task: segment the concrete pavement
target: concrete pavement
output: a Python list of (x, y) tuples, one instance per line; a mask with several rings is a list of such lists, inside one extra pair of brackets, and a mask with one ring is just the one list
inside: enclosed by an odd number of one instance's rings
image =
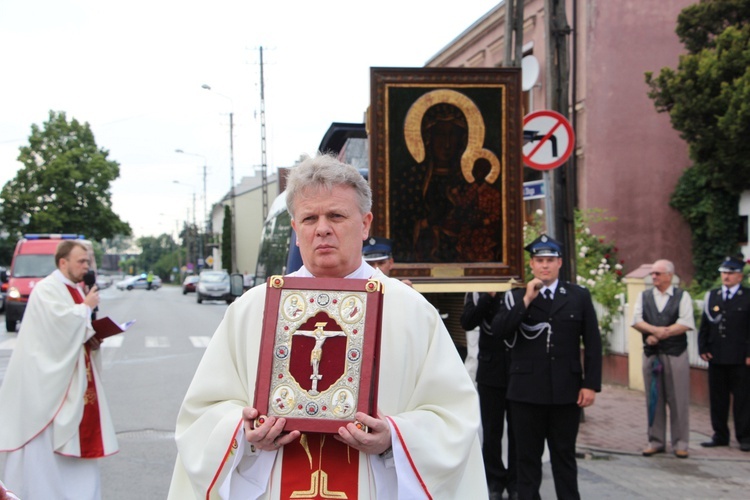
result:
[[(670, 451), (651, 457), (642, 457), (641, 452), (647, 446), (645, 397), (643, 393), (616, 386), (605, 386), (597, 396), (596, 404), (585, 411), (585, 421), (581, 424), (578, 439), (579, 488), (583, 499), (609, 499), (626, 500), (643, 498), (716, 499), (746, 499), (750, 494), (750, 453), (740, 451), (734, 437), (729, 447), (707, 449), (700, 446), (700, 442), (708, 440), (712, 433), (708, 407), (691, 406), (690, 420), (691, 438), (689, 459), (678, 459)], [(545, 462), (543, 469), (542, 498), (555, 498), (554, 485), (549, 462)]]
[[(643, 499), (750, 499), (750, 452), (741, 452), (733, 435), (730, 447), (706, 449), (699, 444), (712, 436), (709, 408), (695, 405), (690, 406), (690, 458), (677, 459), (671, 452), (644, 458), (641, 453), (647, 446), (647, 413), (644, 393), (613, 385), (605, 385), (601, 393), (597, 394), (595, 405), (585, 410), (585, 421), (580, 426), (577, 443), (579, 490), (583, 499), (611, 499), (620, 500)], [(556, 498), (548, 453), (544, 453), (543, 480), (540, 490), (542, 499)], [(478, 350), (478, 332), (467, 332), (468, 357), (465, 364), (471, 376), (475, 376)], [(502, 444), (507, 448), (507, 436)], [(735, 432), (730, 421), (730, 432)]]
[[(645, 398), (643, 392), (631, 390), (620, 386), (606, 385), (597, 396), (595, 404), (585, 410), (585, 422), (581, 424), (577, 444), (582, 452), (629, 454), (641, 455), (642, 450), (648, 447), (647, 436), (647, 418)], [(709, 440), (712, 434), (709, 411), (707, 407), (691, 405), (690, 412), (690, 421), (691, 437), (689, 450), (691, 459), (702, 460), (734, 460), (746, 462), (750, 470), (750, 452), (739, 451), (739, 445), (733, 436), (729, 447), (703, 448), (699, 443)], [(674, 458), (669, 447), (666, 454), (655, 456)], [(730, 421), (730, 432), (734, 432), (733, 423)], [(670, 436), (668, 431), (667, 436), (668, 441)]]

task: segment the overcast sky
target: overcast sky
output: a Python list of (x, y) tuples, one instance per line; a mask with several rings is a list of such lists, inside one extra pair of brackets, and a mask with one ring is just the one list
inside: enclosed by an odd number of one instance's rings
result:
[[(206, 187), (208, 208), (230, 189), (229, 112), (234, 112), (235, 181), (252, 174), (261, 163), (259, 47), (263, 47), (268, 172), (292, 164), (303, 153), (314, 153), (331, 122), (361, 122), (369, 101), (369, 67), (420, 67), (498, 3), (492, 0), (465, 0), (458, 2), (437, 2), (433, 0), (381, 0), (373, 2), (350, 0), (287, 1), (227, 0), (132, 0), (124, 3), (107, 0), (0, 0), (0, 184), (5, 185), (22, 165), (16, 161), (20, 146), (27, 144), (32, 124), (43, 125), (52, 109), (91, 125), (98, 146), (110, 151), (109, 159), (120, 163), (120, 177), (112, 185), (113, 209), (132, 227), (136, 236), (173, 233), (192, 210), (192, 195), (195, 190), (198, 221), (203, 215), (203, 164), (207, 165), (208, 178)], [(177, 148), (193, 155), (177, 154)]]

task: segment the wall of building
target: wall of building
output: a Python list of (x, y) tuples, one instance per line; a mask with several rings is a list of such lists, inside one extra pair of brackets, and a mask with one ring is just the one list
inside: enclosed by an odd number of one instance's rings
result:
[(683, 49), (674, 31), (677, 17), (681, 9), (695, 2), (691, 0), (664, 0), (657, 3), (641, 0), (610, 2), (600, 0), (586, 2), (585, 21), (579, 41), (585, 51), (581, 58), (587, 74), (578, 82), (585, 91), (585, 99), (580, 103), (579, 136), (583, 141), (583, 161), (579, 163), (579, 187), (582, 208), (603, 208), (618, 219), (605, 232), (615, 240), (628, 270), (661, 258), (668, 258), (675, 262), (677, 273), (688, 279), (693, 273), (689, 228), (678, 212), (668, 206), (669, 199), (681, 174), (690, 163), (686, 144), (672, 128), (667, 114), (656, 112), (652, 99), (648, 99), (644, 73), (650, 71), (657, 73), (664, 66), (676, 67)]
[[(235, 241), (237, 252), (236, 259), (237, 269), (240, 273), (248, 272), (253, 275), (257, 261), (261, 234), (264, 219), (263, 214), (261, 180), (259, 175), (254, 177), (244, 177), (235, 188), (235, 223), (236, 237)], [(231, 206), (231, 197), (227, 194), (220, 202), (213, 206), (211, 215), (214, 233), (218, 234), (217, 241), (220, 241), (224, 219), (224, 206)], [(269, 206), (278, 194), (278, 184), (276, 174), (268, 175), (268, 202)], [(221, 247), (214, 255), (216, 266), (221, 267)]]
[[(657, 72), (664, 66), (676, 67), (683, 49), (674, 32), (679, 11), (695, 2), (691, 0), (665, 0), (658, 2), (647, 0), (577, 0), (577, 55), (575, 119), (576, 129), (579, 208), (603, 208), (616, 222), (596, 225), (592, 230), (615, 241), (627, 271), (662, 257), (673, 260), (680, 275), (689, 280), (693, 273), (689, 228), (679, 214), (668, 205), (669, 198), (681, 173), (689, 164), (687, 146), (671, 127), (668, 116), (657, 113), (647, 93), (644, 74), (647, 70)], [(503, 65), (505, 38), (505, 6), (503, 2), (473, 24), (426, 63), (431, 67), (494, 67)], [(540, 63), (541, 75), (530, 95), (531, 111), (545, 109), (545, 95), (547, 91), (544, 0), (528, 0), (524, 7), (524, 52), (533, 54)], [(573, 0), (569, 0), (567, 9), (568, 21), (572, 26)]]
[[(739, 206), (739, 213), (741, 217), (743, 217), (742, 221), (744, 225), (744, 229), (743, 232), (745, 235), (750, 234), (750, 227), (748, 227), (748, 223), (750, 220), (750, 191), (744, 191), (741, 196)], [(741, 251), (746, 259), (750, 258), (750, 245), (746, 240), (741, 247)]]
[[(249, 190), (240, 194), (236, 200), (237, 219), (236, 224), (237, 236), (236, 240), (237, 250), (237, 264), (239, 272), (254, 274), (256, 266), (260, 243), (260, 238), (264, 221), (262, 201), (262, 190), (258, 187), (254, 187)], [(268, 206), (278, 196), (278, 184), (275, 175), (268, 185)]]

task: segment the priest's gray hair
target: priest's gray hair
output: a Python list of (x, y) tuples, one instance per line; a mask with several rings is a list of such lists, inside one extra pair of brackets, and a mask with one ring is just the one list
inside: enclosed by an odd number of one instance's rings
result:
[(356, 168), (340, 161), (331, 153), (319, 153), (314, 157), (304, 155), (299, 163), (291, 169), (287, 177), (286, 196), (287, 208), (294, 219), (296, 198), (309, 189), (322, 189), (329, 192), (336, 186), (349, 186), (355, 190), (361, 215), (371, 211), (372, 203), (372, 194), (369, 184)]

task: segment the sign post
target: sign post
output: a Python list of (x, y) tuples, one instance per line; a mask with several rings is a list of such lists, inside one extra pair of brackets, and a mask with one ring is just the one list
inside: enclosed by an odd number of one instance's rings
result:
[(524, 142), (522, 153), (524, 164), (534, 169), (544, 171), (553, 169), (565, 163), (571, 155), (574, 148), (575, 139), (572, 127), (568, 120), (560, 114), (553, 111), (543, 110), (531, 113), (525, 117), (523, 130)]
[[(529, 114), (525, 117), (523, 130), (524, 144), (522, 151), (523, 163), (533, 169), (543, 171), (544, 184), (549, 187), (544, 194), (545, 202), (545, 215), (547, 230), (561, 241), (567, 240), (563, 236), (566, 230), (562, 227), (556, 227), (555, 221), (559, 219), (553, 216), (553, 207), (558, 207), (560, 201), (553, 198), (562, 194), (559, 189), (554, 188), (552, 170), (566, 163), (572, 154), (575, 143), (575, 134), (569, 121), (560, 113), (548, 110), (541, 110)], [(566, 245), (566, 253), (569, 252), (570, 245)]]

